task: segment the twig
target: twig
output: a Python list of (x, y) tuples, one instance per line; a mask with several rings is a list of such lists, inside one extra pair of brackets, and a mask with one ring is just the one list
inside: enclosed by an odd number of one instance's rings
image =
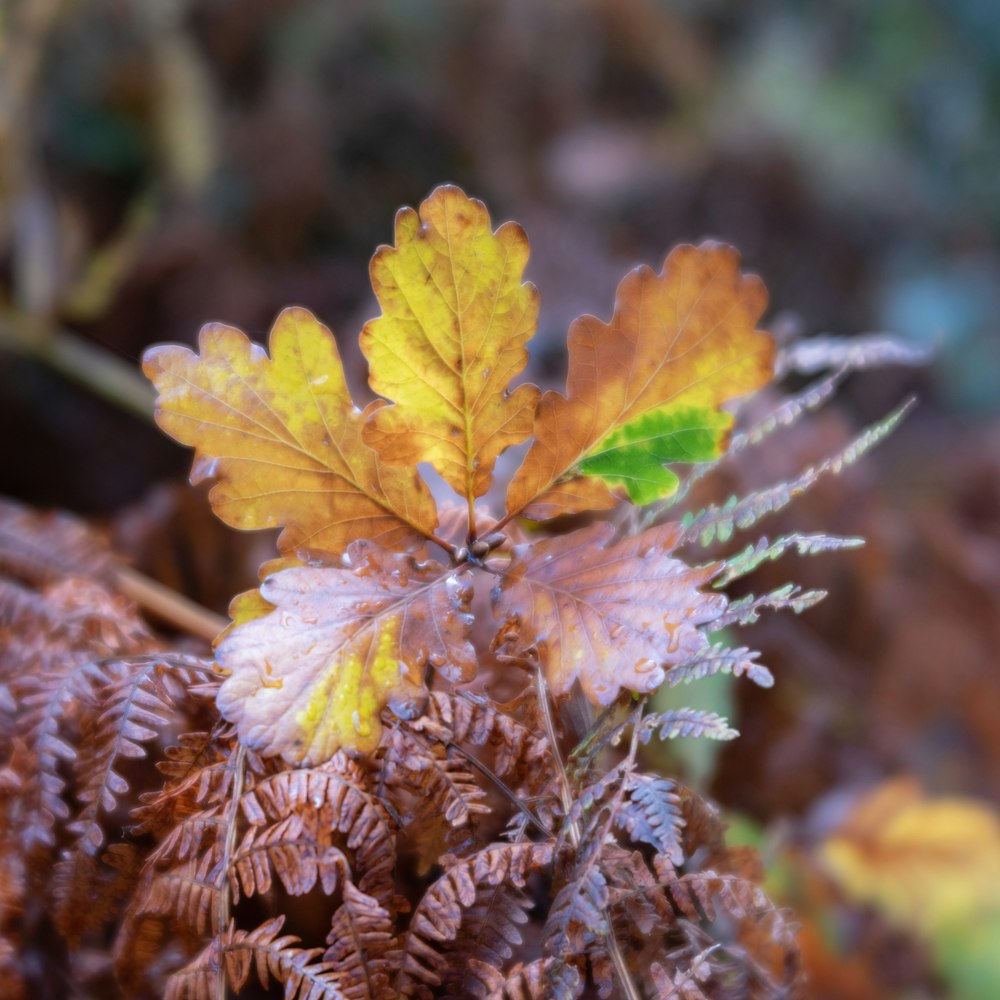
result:
[(115, 585), (119, 591), (149, 613), (180, 630), (212, 643), (229, 624), (226, 619), (206, 609), (180, 594), (127, 566), (120, 565), (115, 568)]
[(42, 327), (6, 311), (0, 317), (0, 345), (23, 355), (36, 358), (64, 376), (78, 383), (102, 398), (145, 421), (152, 421), (155, 392), (134, 367), (110, 352), (63, 330)]

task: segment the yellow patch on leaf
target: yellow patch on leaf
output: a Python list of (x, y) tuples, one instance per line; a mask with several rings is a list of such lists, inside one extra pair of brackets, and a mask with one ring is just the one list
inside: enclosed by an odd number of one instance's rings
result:
[(421, 563), (363, 540), (350, 545), (343, 565), (293, 567), (269, 576), (261, 585), (259, 598), (273, 609), (234, 625), (216, 646), (217, 661), (227, 676), (217, 699), (221, 713), (238, 727), (240, 737), (249, 747), (296, 762), (320, 763), (342, 747), (369, 753), (378, 746), (381, 730), (379, 716), (386, 705), (403, 717), (415, 717), (425, 702), (424, 673), (429, 665), (454, 682), (469, 680), (475, 669), (475, 654), (469, 639), (472, 586), (455, 571), (435, 562)]
[(144, 356), (144, 371), (159, 391), (155, 416), (162, 430), (197, 451), (191, 481), (214, 477), (218, 480), (209, 497), (214, 511), (224, 522), (236, 528), (255, 529), (285, 526), (278, 545), (283, 554), (312, 548), (339, 554), (356, 538), (364, 537), (398, 548), (433, 533), (437, 512), (428, 489), (414, 469), (380, 468), (377, 455), (362, 441), (363, 416), (351, 401), (333, 334), (305, 309), (293, 308), (280, 313), (269, 336), (269, 355), (239, 330), (214, 323), (204, 327), (199, 336), (200, 355), (181, 345), (151, 347)]
[(528, 357), (525, 345), (534, 332), (538, 313), (537, 289), (521, 280), (530, 249), (522, 228), (510, 222), (493, 232), (485, 205), (452, 186), (440, 186), (423, 202), (418, 213), (406, 207), (396, 215), (395, 247), (381, 247), (371, 263), (372, 284), (383, 314), (365, 325), (359, 343), (369, 362), (371, 388), (394, 403), (373, 412), (365, 437), (387, 462), (410, 465), (428, 461), (459, 494), (468, 498), (479, 497), (489, 489), (496, 457), (507, 448), (526, 439), (532, 431), (538, 389), (527, 384), (510, 391), (510, 382), (523, 370)]
[(610, 324), (588, 315), (573, 322), (568, 335), (569, 364), (566, 396), (550, 390), (540, 400), (534, 431), (536, 439), (511, 484), (507, 496), (508, 512), (540, 519), (583, 510), (614, 507), (619, 487), (639, 496), (655, 492), (666, 496), (676, 477), (662, 476), (662, 484), (630, 481), (635, 470), (656, 470), (690, 450), (692, 430), (698, 437), (694, 460), (703, 461), (723, 453), (731, 421), (720, 409), (724, 403), (758, 389), (772, 377), (775, 348), (770, 336), (754, 328), (767, 304), (767, 292), (758, 277), (740, 273), (738, 253), (729, 246), (708, 242), (696, 247), (685, 244), (670, 252), (659, 275), (647, 267), (636, 268), (620, 283)]
[(927, 798), (913, 780), (899, 779), (886, 782), (858, 801), (842, 825), (821, 846), (821, 858), (848, 896), (857, 902), (877, 906), (901, 927), (932, 937), (956, 926), (971, 927), (986, 917), (1000, 915), (1000, 815), (986, 804), (955, 796)]

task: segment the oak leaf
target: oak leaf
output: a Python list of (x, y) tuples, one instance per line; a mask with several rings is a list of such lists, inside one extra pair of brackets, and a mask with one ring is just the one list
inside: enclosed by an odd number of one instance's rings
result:
[(677, 524), (664, 524), (609, 545), (615, 529), (608, 523), (597, 523), (571, 533), (515, 547), (509, 568), (493, 594), (495, 615), (502, 623), (495, 642), (499, 649), (537, 656), (554, 694), (565, 694), (577, 679), (590, 701), (608, 706), (623, 687), (636, 692), (649, 692), (663, 683), (666, 668), (694, 656), (709, 643), (698, 627), (715, 619), (727, 605), (724, 595), (699, 590), (718, 572), (718, 565), (690, 567), (670, 554), (682, 531)]
[(151, 347), (144, 356), (144, 371), (159, 390), (155, 419), (164, 431), (197, 450), (191, 481), (218, 477), (209, 497), (215, 512), (229, 526), (246, 529), (285, 526), (278, 545), (284, 554), (312, 548), (340, 554), (354, 538), (365, 537), (394, 548), (433, 534), (437, 513), (429, 491), (414, 469), (384, 468), (362, 438), (363, 414), (352, 404), (334, 337), (309, 311), (294, 307), (279, 314), (269, 337), (270, 356), (237, 329), (213, 323), (203, 328), (199, 337), (200, 355), (181, 345)]
[(510, 381), (523, 370), (528, 357), (525, 344), (535, 331), (539, 298), (533, 285), (521, 281), (530, 248), (522, 227), (510, 222), (493, 232), (485, 206), (451, 185), (438, 187), (420, 206), (419, 215), (411, 208), (401, 209), (396, 218), (396, 247), (380, 247), (371, 264), (372, 284), (383, 314), (365, 325), (359, 341), (369, 362), (371, 388), (394, 403), (373, 412), (365, 436), (387, 462), (411, 465), (429, 461), (457, 493), (471, 500), (488, 491), (496, 458), (503, 450), (526, 439), (531, 433), (539, 390), (529, 384), (510, 390)]
[(344, 566), (303, 566), (283, 570), (263, 580), (259, 594), (274, 610), (246, 620), (225, 635), (215, 650), (220, 668), (229, 674), (220, 691), (217, 704), (225, 717), (236, 724), (246, 746), (296, 762), (323, 762), (342, 746), (369, 753), (377, 746), (380, 735), (379, 713), (387, 705), (405, 717), (419, 713), (425, 700), (424, 673), (429, 664), (453, 682), (469, 680), (475, 668), (475, 654), (469, 639), (472, 587), (458, 571), (435, 562), (422, 563), (364, 540), (349, 546)]
[(508, 512), (540, 519), (581, 510), (611, 508), (616, 502), (615, 492), (623, 487), (633, 502), (644, 504), (675, 492), (679, 478), (666, 466), (672, 463), (709, 461), (723, 453), (734, 418), (721, 406), (764, 385), (772, 376), (775, 348), (770, 336), (754, 328), (768, 301), (763, 284), (757, 277), (740, 274), (738, 252), (722, 244), (707, 242), (699, 246), (680, 246), (670, 253), (659, 275), (647, 267), (636, 268), (620, 283), (610, 324), (588, 315), (575, 320), (568, 334), (569, 365), (566, 396), (550, 390), (540, 400), (534, 431), (536, 439), (508, 490)]

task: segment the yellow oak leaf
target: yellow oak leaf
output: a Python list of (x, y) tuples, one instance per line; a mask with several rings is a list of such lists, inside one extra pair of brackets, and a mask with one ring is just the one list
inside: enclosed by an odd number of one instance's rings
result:
[(664, 524), (609, 545), (614, 527), (603, 521), (568, 534), (514, 547), (511, 564), (493, 595), (495, 615), (502, 623), (494, 644), (503, 651), (534, 655), (543, 667), (550, 687), (556, 695), (565, 694), (577, 679), (585, 695), (597, 705), (610, 705), (623, 687), (641, 693), (652, 691), (664, 681), (666, 669), (697, 655), (709, 642), (699, 627), (715, 619), (726, 608), (726, 596), (699, 590), (717, 574), (718, 565), (691, 567), (669, 554), (682, 535), (679, 524)]
[(711, 460), (724, 452), (733, 418), (721, 406), (760, 387), (772, 377), (775, 347), (769, 335), (754, 328), (768, 302), (764, 286), (757, 277), (740, 274), (738, 252), (722, 244), (707, 242), (699, 246), (682, 245), (670, 253), (659, 275), (646, 266), (634, 270), (620, 283), (610, 324), (588, 315), (573, 322), (568, 335), (569, 364), (566, 396), (549, 390), (540, 401), (534, 431), (536, 439), (508, 489), (507, 512), (539, 519), (589, 509), (614, 507), (618, 490), (624, 490), (635, 503), (646, 503), (674, 492), (679, 481), (668, 464)]
[(339, 554), (356, 538), (367, 537), (390, 547), (400, 547), (433, 534), (437, 513), (432, 497), (414, 469), (385, 468), (362, 438), (363, 414), (352, 404), (333, 334), (305, 309), (293, 308), (280, 313), (269, 336), (269, 355), (239, 330), (215, 323), (202, 328), (199, 338), (200, 355), (181, 345), (151, 347), (144, 356), (144, 371), (159, 390), (155, 416), (161, 428), (182, 443), (196, 448), (192, 482), (215, 476), (219, 480), (209, 495), (214, 512), (228, 525), (246, 530), (284, 526), (278, 549), (290, 554), (302, 549), (317, 549)]
[(367, 541), (356, 541), (348, 548), (343, 565), (312, 565), (285, 569), (263, 580), (259, 598), (272, 607), (231, 627), (218, 644), (215, 656), (226, 677), (217, 699), (221, 713), (237, 726), (241, 738), (249, 747), (296, 762), (320, 763), (342, 747), (369, 753), (378, 745), (381, 731), (380, 713), (387, 705), (404, 718), (418, 715), (426, 698), (423, 674), (430, 665), (454, 683), (470, 679), (475, 669), (475, 654), (469, 638), (472, 585), (457, 571), (435, 562), (420, 563), (408, 555), (391, 552)]
[(406, 207), (396, 215), (395, 247), (381, 247), (371, 263), (371, 280), (383, 314), (365, 325), (359, 341), (369, 362), (371, 388), (394, 403), (374, 410), (364, 436), (386, 461), (407, 465), (428, 461), (457, 493), (470, 500), (488, 491), (497, 455), (530, 436), (539, 390), (530, 384), (510, 390), (510, 382), (523, 370), (528, 357), (525, 345), (535, 330), (538, 310), (537, 289), (521, 280), (530, 249), (522, 228), (510, 222), (493, 232), (485, 205), (452, 186), (441, 186), (423, 202), (418, 213)]
[(1000, 916), (1000, 814), (986, 804), (958, 796), (926, 797), (915, 781), (904, 778), (886, 782), (857, 801), (842, 824), (822, 843), (819, 856), (851, 899), (880, 908), (900, 926), (932, 938), (954, 927), (972, 928), (986, 918)]

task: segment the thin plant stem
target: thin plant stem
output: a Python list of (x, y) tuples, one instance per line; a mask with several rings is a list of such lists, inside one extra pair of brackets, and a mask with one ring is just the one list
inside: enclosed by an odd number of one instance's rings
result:
[[(221, 941), (227, 933), (231, 918), (232, 903), (230, 889), (229, 870), (236, 844), (238, 808), (242, 795), (245, 773), (246, 749), (240, 742), (237, 746), (234, 764), (233, 787), (223, 853), (221, 861), (221, 882), (217, 909), (218, 925), (217, 932)], [(215, 994), (216, 1000), (226, 1000), (227, 987), (223, 949), (220, 945)]]
[(544, 835), (549, 836), (551, 832), (540, 818), (527, 804), (523, 799), (519, 796), (487, 765), (468, 752), (464, 747), (452, 742), (445, 743), (447, 749), (455, 751), (489, 780), (508, 800), (528, 820)]
[(19, 318), (6, 310), (0, 317), (0, 346), (41, 361), (57, 372), (125, 411), (147, 422), (152, 422), (155, 396), (154, 390), (132, 365), (107, 350), (63, 330), (40, 326), (35, 322)]
[[(573, 792), (559, 747), (552, 713), (548, 689), (542, 669), (538, 667), (535, 672), (538, 699), (557, 772), (561, 802), (565, 815), (570, 816), (573, 803)], [(641, 1000), (641, 995), (633, 980), (613, 930), (609, 911), (606, 907), (603, 912), (608, 929), (602, 936), (616, 974), (627, 1000)], [(581, 831), (577, 821), (570, 819), (569, 824), (569, 840), (575, 850), (581, 844)], [(634, 760), (637, 744), (636, 732), (638, 727), (634, 725), (630, 759)], [(641, 706), (637, 711), (641, 713)]]

